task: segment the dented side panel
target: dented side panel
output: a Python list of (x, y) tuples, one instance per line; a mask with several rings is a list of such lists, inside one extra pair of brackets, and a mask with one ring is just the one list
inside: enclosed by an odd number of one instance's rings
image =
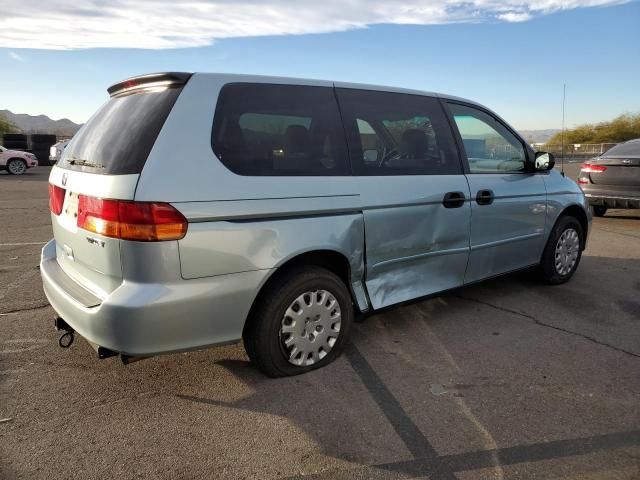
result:
[[(362, 177), (357, 178), (362, 199), (365, 225), (367, 271), (366, 284), (373, 308), (379, 308), (462, 285), (469, 254), (469, 235), (471, 211), (469, 200), (469, 188), (464, 175), (408, 176)], [(445, 208), (442, 201), (447, 192), (462, 192), (466, 198), (464, 204), (456, 208)]]

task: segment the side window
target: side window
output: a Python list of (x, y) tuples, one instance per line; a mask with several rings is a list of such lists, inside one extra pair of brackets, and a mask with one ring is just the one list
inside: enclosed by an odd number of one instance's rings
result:
[(464, 145), (471, 173), (490, 173), (521, 172), (525, 170), (526, 156), (523, 143), (503, 125), (488, 114), (480, 110), (462, 105), (450, 103), (449, 107), (459, 131)]
[(459, 159), (446, 118), (437, 99), (425, 96), (352, 89), (337, 89), (339, 100), (343, 115), (354, 173), (358, 175), (403, 175), (456, 174), (462, 172)]
[(216, 109), (212, 135), (212, 147), (217, 156), (227, 168), (240, 175), (267, 176), (330, 176), (350, 174), (348, 166), (345, 140), (339, 113), (332, 88), (262, 84), (228, 84), (221, 89)]

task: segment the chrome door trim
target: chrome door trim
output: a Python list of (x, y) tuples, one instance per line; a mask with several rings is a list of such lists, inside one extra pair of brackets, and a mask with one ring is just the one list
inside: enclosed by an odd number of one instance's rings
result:
[(450, 249), (424, 253), (405, 257), (401, 257), (380, 262), (375, 264), (370, 267), (370, 270), (374, 270), (390, 265), (402, 262), (417, 260), (430, 257), (449, 255), (468, 252), (470, 248), (466, 247), (462, 247), (460, 248), (456, 248)]
[(535, 238), (543, 235), (543, 231), (538, 233), (528, 234), (495, 241), (482, 244), (474, 245), (476, 246), (471, 246), (471, 251), (475, 251), (478, 250), (492, 247), (520, 241)]

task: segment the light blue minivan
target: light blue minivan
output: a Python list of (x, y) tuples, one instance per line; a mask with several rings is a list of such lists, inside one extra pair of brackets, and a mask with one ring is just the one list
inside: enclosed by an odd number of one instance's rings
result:
[(132, 78), (108, 88), (110, 98), (73, 138), (49, 177), (50, 204), (54, 238), (43, 248), (41, 266), (44, 288), (68, 344), (76, 331), (93, 345), (101, 358), (120, 355), (124, 363), (157, 354), (182, 351), (243, 340), (249, 357), (269, 376), (295, 375), (328, 364), (339, 354), (356, 314), (370, 312), (521, 269), (536, 267), (544, 280), (555, 285), (569, 280), (578, 266), (592, 218), (583, 194), (575, 183), (553, 169), (553, 156), (532, 150), (497, 114), (472, 101), (433, 93), (347, 83), (226, 74), (161, 73)]

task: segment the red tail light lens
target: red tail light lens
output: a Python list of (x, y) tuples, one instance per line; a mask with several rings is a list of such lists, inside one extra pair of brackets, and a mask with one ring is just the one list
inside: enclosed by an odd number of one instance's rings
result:
[(578, 184), (589, 184), (589, 180), (588, 179), (583, 177), (579, 177), (578, 180)]
[(178, 240), (185, 236), (188, 225), (187, 221), (181, 213), (169, 204), (154, 202), (139, 202), (103, 199), (80, 195), (79, 198), (77, 223), (78, 227), (104, 236), (128, 240), (143, 241), (155, 241)]
[(590, 164), (591, 163), (583, 163), (581, 167), (581, 172), (590, 173), (601, 173), (607, 170), (606, 166)]
[(63, 208), (64, 198), (66, 191), (65, 189), (52, 184), (48, 184), (49, 196), (49, 207), (51, 211), (56, 215), (60, 215)]

